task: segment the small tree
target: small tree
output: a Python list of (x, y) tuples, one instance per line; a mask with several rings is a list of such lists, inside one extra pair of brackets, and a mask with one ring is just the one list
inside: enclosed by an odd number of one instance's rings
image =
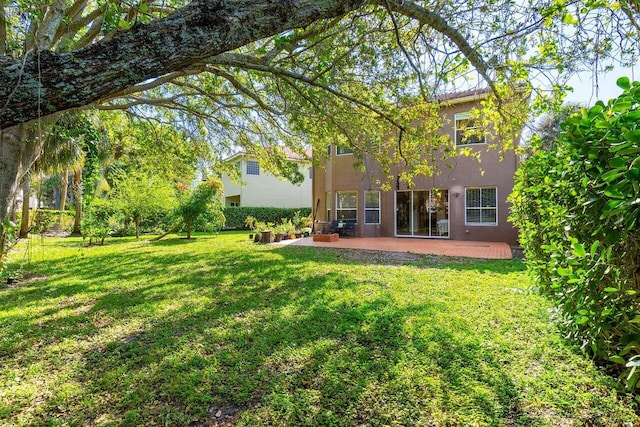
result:
[(220, 180), (216, 178), (209, 178), (208, 180), (197, 185), (195, 189), (186, 195), (180, 202), (177, 211), (183, 222), (186, 227), (187, 239), (190, 239), (193, 227), (198, 218), (209, 211), (213, 211), (213, 217), (224, 224), (224, 216), (222, 212), (222, 203), (221, 194), (222, 184)]
[(177, 203), (175, 195), (173, 190), (167, 181), (153, 175), (147, 174), (141, 171), (136, 171), (128, 174), (122, 174), (117, 181), (113, 196), (116, 203), (122, 210), (125, 216), (134, 221), (136, 234), (136, 238), (139, 238), (141, 221), (146, 217), (161, 211), (170, 211), (174, 209)]

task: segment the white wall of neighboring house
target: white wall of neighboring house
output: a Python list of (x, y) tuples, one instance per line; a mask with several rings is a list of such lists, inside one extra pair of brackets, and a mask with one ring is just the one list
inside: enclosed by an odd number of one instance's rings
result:
[(234, 202), (238, 202), (240, 206), (263, 207), (281, 207), (288, 208), (311, 207), (312, 203), (312, 181), (310, 171), (310, 164), (300, 163), (299, 169), (305, 180), (299, 185), (295, 185), (288, 181), (280, 179), (260, 168), (259, 175), (247, 174), (247, 158), (240, 159), (236, 158), (229, 161), (240, 162), (241, 174), (241, 183), (234, 182), (225, 173), (222, 177), (224, 189), (225, 205), (230, 206)]

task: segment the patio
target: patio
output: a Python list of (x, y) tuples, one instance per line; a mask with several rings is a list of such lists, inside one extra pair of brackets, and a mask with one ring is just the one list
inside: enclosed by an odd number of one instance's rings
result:
[(407, 252), (423, 254), (489, 259), (512, 259), (512, 253), (509, 245), (501, 242), (457, 241), (458, 240), (379, 237), (359, 238), (341, 238), (337, 241), (331, 242), (315, 242), (312, 237), (290, 240), (285, 240), (276, 244), (304, 246), (325, 247), (352, 249), (362, 249), (395, 252)]

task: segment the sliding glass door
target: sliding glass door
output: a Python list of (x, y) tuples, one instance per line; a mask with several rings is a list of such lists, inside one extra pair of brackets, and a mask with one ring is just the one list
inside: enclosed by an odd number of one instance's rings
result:
[(431, 237), (449, 237), (449, 215), (448, 190), (444, 189), (435, 189), (433, 190), (409, 190), (396, 192), (396, 236)]

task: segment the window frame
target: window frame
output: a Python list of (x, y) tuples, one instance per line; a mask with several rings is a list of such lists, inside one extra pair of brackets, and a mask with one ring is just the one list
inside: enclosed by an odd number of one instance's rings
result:
[[(365, 224), (381, 224), (381, 195), (379, 190), (368, 190), (364, 192), (364, 218)], [(371, 207), (367, 206), (368, 202), (367, 194), (377, 194), (377, 207)], [(377, 222), (368, 222), (367, 212), (377, 212)]]
[(478, 142), (470, 142), (466, 143), (458, 140), (458, 135), (460, 131), (461, 140), (463, 138), (464, 132), (466, 129), (470, 129), (474, 130), (480, 128), (480, 126), (465, 126), (463, 130), (458, 127), (458, 121), (465, 120), (469, 123), (477, 122), (477, 118), (472, 118), (471, 112), (465, 112), (461, 113), (456, 113), (454, 116), (454, 142), (456, 146), (466, 146), (481, 145), (486, 144), (486, 135), (483, 134)]
[[(473, 187), (465, 187), (465, 225), (470, 226), (498, 226), (499, 222), (498, 213), (498, 190), (497, 186), (475, 186)], [(495, 206), (482, 206), (483, 202), (482, 191), (490, 189), (495, 190)], [(479, 190), (479, 200), (480, 206), (468, 207), (469, 199), (469, 190)], [(476, 210), (480, 212), (480, 222), (469, 222), (468, 217), (468, 210)], [(488, 211), (493, 210), (495, 214), (495, 222), (482, 222), (483, 215), (483, 211)]]
[[(247, 160), (246, 162), (245, 173), (246, 175), (259, 176), (260, 176), (260, 167), (259, 162), (252, 160)], [(256, 169), (255, 169), (257, 173), (250, 172), (249, 164), (254, 165)]]
[(329, 222), (331, 221), (332, 206), (331, 199), (332, 201), (331, 192), (327, 191), (325, 195), (326, 213), (326, 221)]
[[(342, 218), (340, 218), (340, 212), (355, 212), (355, 218), (347, 218), (343, 221), (351, 220), (355, 219), (355, 223), (358, 224), (358, 191), (354, 190), (350, 190), (348, 191), (336, 191), (336, 196), (335, 200), (336, 208), (336, 219), (342, 222)], [(342, 207), (340, 200), (340, 195), (352, 194), (355, 195), (355, 207)]]
[(336, 145), (336, 156), (342, 156), (351, 155), (354, 153), (353, 149)]

